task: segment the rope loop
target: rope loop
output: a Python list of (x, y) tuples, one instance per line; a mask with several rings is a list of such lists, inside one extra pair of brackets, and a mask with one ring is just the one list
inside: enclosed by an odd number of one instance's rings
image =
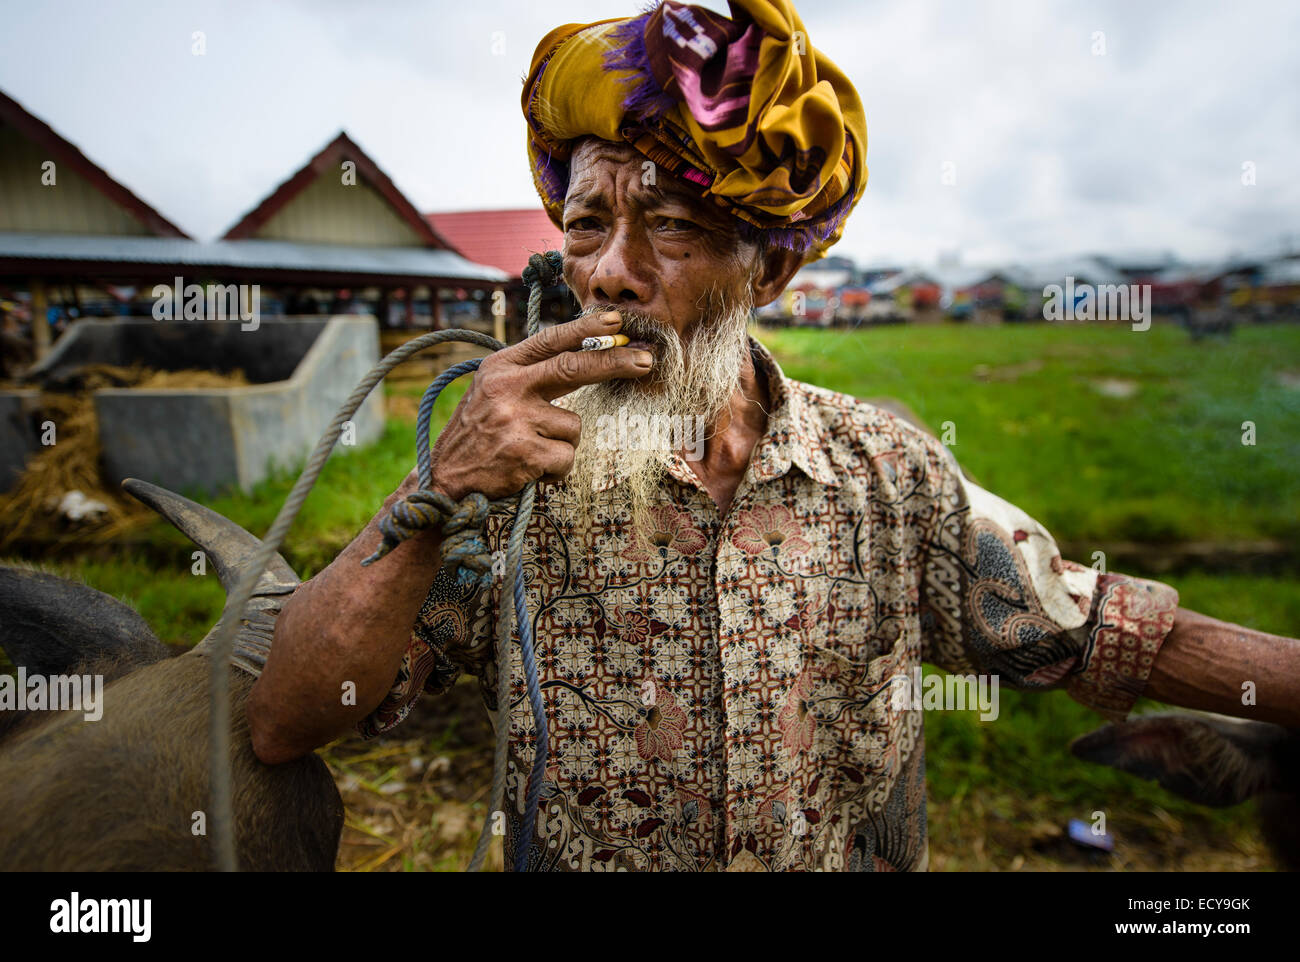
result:
[(399, 544), (430, 528), (441, 526), (444, 534), (441, 552), (444, 567), (453, 573), (461, 585), (477, 581), (481, 588), (489, 587), (492, 579), (492, 559), (482, 535), (483, 526), (491, 507), (487, 498), (479, 492), (472, 492), (458, 503), (442, 492), (419, 488), (394, 504), (388, 515), (380, 520), (379, 525), (383, 540), (372, 554), (360, 563), (368, 566), (386, 555)]
[(527, 286), (537, 286), (544, 290), (559, 285), (563, 279), (563, 264), (560, 252), (552, 250), (544, 253), (535, 253), (530, 256), (528, 263), (522, 273), (522, 279)]
[[(528, 483), (513, 499), (516, 513), (506, 548), (503, 604), (498, 616), (496, 656), (498, 677), (494, 766), (488, 813), (469, 867), (471, 872), (482, 869), (496, 816), (504, 810), (510, 728), (511, 618), (517, 631), (520, 659), (533, 725), (533, 758), (527, 779), (523, 817), (515, 843), (514, 869), (525, 872), (540, 851), (534, 837), (548, 756), (547, 720), (537, 665), (532, 621), (526, 604), (523, 542), (533, 511), (537, 482)], [(360, 563), (370, 565), (419, 532), (441, 524), (444, 536), (441, 548), (443, 568), (454, 573), (461, 586), (476, 583), (480, 591), (491, 588), (493, 563), (482, 531), (492, 505), (483, 494), (474, 491), (458, 503), (431, 488), (433, 461), (429, 435), (434, 404), (442, 390), (455, 379), (477, 369), (482, 359), (475, 358), (452, 366), (438, 376), (426, 390), (417, 413), (416, 454), (419, 488), (396, 503), (379, 524), (383, 540), (374, 553)], [(563, 260), (558, 250), (532, 255), (521, 277), (528, 286), (527, 336), (534, 336), (540, 328), (542, 292), (563, 282)], [(505, 346), (494, 342), (494, 351)]]

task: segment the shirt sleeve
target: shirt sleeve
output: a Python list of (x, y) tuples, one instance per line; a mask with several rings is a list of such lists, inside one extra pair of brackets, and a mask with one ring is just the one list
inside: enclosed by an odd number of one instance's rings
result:
[(1062, 559), (1052, 536), (1025, 512), (967, 480), (948, 448), (934, 440), (929, 459), (938, 501), (938, 517), (928, 536), (920, 596), (924, 659), (950, 672), (997, 674), (1000, 683), (1023, 689), (1064, 688), (1071, 697), (1116, 722), (1126, 717), (1145, 687), (1158, 652), (1173, 625), (1179, 594), (1166, 584), (1115, 573), (1107, 573)]
[(372, 738), (392, 729), (407, 717), (422, 691), (439, 695), (451, 688), (463, 673), (480, 676), (493, 656), (493, 608), (499, 588), (498, 580), (490, 591), (459, 585), (446, 570), (439, 570), (417, 617), (393, 684), (383, 701), (354, 728), (364, 738)]

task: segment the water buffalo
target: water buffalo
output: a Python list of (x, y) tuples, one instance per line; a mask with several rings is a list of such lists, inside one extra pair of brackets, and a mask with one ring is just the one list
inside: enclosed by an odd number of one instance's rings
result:
[(1116, 768), (1158, 783), (1167, 790), (1199, 804), (1223, 808), (1255, 797), (1261, 830), (1282, 865), (1290, 871), (1300, 870), (1300, 730), (1206, 713), (1169, 712), (1135, 717), (1076, 738), (1069, 747), (1076, 757)]
[[(173, 658), (135, 611), (100, 591), (34, 570), (0, 566), (0, 647), (29, 676), (103, 675), (102, 717), (89, 721), (84, 711), (0, 711), (0, 870), (208, 870), (215, 866), (211, 837), (203, 832), (209, 818), (208, 684), (213, 630), (195, 649)], [(237, 854), (241, 869), (330, 871), (334, 866), (343, 824), (343, 803), (326, 765), (314, 754), (276, 767), (260, 763), (252, 750), (243, 705), (264, 659), (281, 602), (299, 581), (278, 554), (244, 610), (230, 676), (233, 715), (231, 755)], [(260, 542), (233, 522), (181, 496), (130, 478), (123, 487), (171, 521), (203, 550), (228, 593)]]

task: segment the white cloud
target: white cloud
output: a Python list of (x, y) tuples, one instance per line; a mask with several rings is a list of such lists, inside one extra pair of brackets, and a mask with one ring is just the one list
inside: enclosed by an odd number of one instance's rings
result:
[[(1300, 66), (1290, 42), (1300, 31), (1300, 8), (1285, 3), (1177, 4), (990, 2), (805, 2), (798, 4), (813, 43), (834, 58), (859, 87), (868, 116), (870, 181), (863, 202), (850, 220), (838, 251), (864, 259), (931, 260), (941, 251), (959, 248), (967, 261), (1122, 248), (1175, 249), (1193, 258), (1273, 246), (1300, 221)], [(640, 0), (360, 4), (338, 1), (294, 4), (58, 1), (9, 7), (0, 36), (0, 86), (182, 227), (202, 238), (217, 235), (336, 134), (346, 128), (423, 210), (534, 205), (518, 97), (534, 44), (555, 25), (632, 14)], [(1240, 184), (1241, 162), (1257, 163), (1257, 186)], [(191, 54), (194, 30), (205, 31), (207, 54)], [(956, 163), (956, 186), (939, 179), (945, 160)], [(1093, 56), (1093, 32), (1105, 32), (1106, 56)]]

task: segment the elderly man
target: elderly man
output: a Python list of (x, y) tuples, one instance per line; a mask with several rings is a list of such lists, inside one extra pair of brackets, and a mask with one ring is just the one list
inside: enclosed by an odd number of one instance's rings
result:
[[(1300, 690), (1296, 643), (1183, 611), (1171, 587), (1062, 561), (1050, 534), (1020, 510), (971, 483), (939, 441), (877, 407), (786, 377), (769, 352), (746, 334), (751, 309), (776, 299), (800, 265), (828, 248), (865, 185), (865, 120), (853, 86), (808, 40), (789, 0), (732, 0), (732, 18), (670, 1), (637, 18), (557, 28), (538, 45), (523, 95), (535, 181), (547, 210), (564, 232), (565, 277), (584, 313), (487, 358), (434, 446), (434, 486), (455, 500), (477, 490), (496, 500), (541, 481), (523, 558), (550, 749), (528, 865), (553, 870), (913, 870), (927, 867), (922, 713), (890, 696), (923, 660), (1030, 689), (1060, 688), (1111, 718), (1124, 718), (1140, 694), (1197, 707), (1295, 724)], [(444, 692), (464, 671), (478, 675), (489, 707), (494, 707), (493, 625), (502, 602), (500, 578), (481, 594), (439, 571), (440, 533), (426, 530), (371, 568), (358, 566), (381, 539), (376, 522), (287, 602), (248, 710), (257, 754), (268, 763), (296, 757), (353, 726), (370, 735), (400, 723), (421, 691)], [(520, 834), (535, 731), (518, 665), (511, 684), (507, 859)], [(576, 352), (585, 337), (623, 333), (629, 342), (604, 352)], [(490, 547), (502, 549), (511, 519), (489, 517)], [(1241, 683), (1258, 683), (1258, 706), (1242, 707)], [(380, 512), (417, 486), (413, 471)]]

